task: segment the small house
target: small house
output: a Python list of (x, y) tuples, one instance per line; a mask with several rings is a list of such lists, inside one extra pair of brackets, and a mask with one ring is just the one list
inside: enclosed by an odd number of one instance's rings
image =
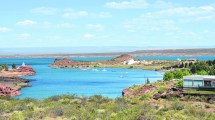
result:
[(208, 76), (196, 75), (192, 75), (190, 76), (184, 76), (183, 79), (184, 79), (183, 84), (183, 88), (214, 88), (215, 90), (215, 76)]
[(131, 65), (136, 63), (137, 62), (133, 59), (129, 59), (131, 60), (124, 61), (123, 64)]

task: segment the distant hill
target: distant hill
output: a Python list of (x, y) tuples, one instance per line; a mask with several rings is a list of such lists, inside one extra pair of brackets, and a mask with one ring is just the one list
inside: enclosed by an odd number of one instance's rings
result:
[(136, 51), (129, 53), (132, 55), (136, 55), (151, 56), (159, 55), (164, 56), (171, 56), (175, 55), (178, 56), (176, 55), (185, 56), (200, 56), (211, 55), (211, 56), (215, 55), (215, 48), (211, 48), (213, 49), (171, 49), (155, 50), (142, 50)]
[(9, 56), (4, 55), (0, 55), (1, 58), (14, 58), (18, 57), (35, 58), (45, 58), (54, 57), (56, 58), (61, 57), (59, 58), (68, 57), (89, 57), (106, 56), (118, 56), (124, 54), (128, 54), (134, 56), (215, 56), (215, 48), (208, 48), (206, 49), (167, 49), (149, 50), (141, 50), (130, 52), (120, 52), (102, 53), (92, 53), (74, 54), (47, 54), (23, 55), (7, 55)]

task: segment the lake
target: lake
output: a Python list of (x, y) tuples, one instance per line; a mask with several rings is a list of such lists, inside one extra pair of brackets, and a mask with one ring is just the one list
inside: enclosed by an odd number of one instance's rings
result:
[[(54, 69), (49, 67), (49, 64), (53, 63), (54, 58), (0, 58), (0, 64), (6, 64), (6, 63), (10, 65), (14, 63), (20, 66), (24, 61), (27, 65), (31, 65), (35, 69), (36, 73), (34, 76), (29, 76), (23, 77), (33, 80), (29, 83), (33, 86), (21, 89), (22, 95), (15, 97), (18, 98), (26, 98), (28, 97), (40, 99), (46, 98), (54, 95), (71, 94), (75, 94), (79, 96), (89, 96), (97, 94), (112, 98), (120, 97), (123, 89), (136, 84), (136, 85), (141, 84), (145, 84), (146, 78), (149, 78), (150, 82), (155, 82), (163, 78), (163, 73), (155, 72), (157, 71), (147, 70), (124, 69), (116, 68), (109, 68), (87, 69)], [(79, 58), (71, 58), (76, 60), (91, 61), (111, 59), (114, 57), (95, 57), (87, 58), (81, 57)], [(160, 57), (162, 56), (155, 57), (154, 55), (153, 59), (172, 60), (182, 57), (179, 56), (167, 57)], [(215, 56), (206, 57), (202, 56), (198, 58), (204, 60), (215, 59)], [(152, 59), (151, 56), (146, 57), (137, 57), (143, 59)]]

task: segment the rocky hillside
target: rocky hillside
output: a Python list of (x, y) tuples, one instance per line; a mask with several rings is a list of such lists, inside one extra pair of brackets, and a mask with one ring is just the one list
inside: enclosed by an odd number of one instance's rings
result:
[(50, 66), (57, 67), (67, 67), (78, 63), (78, 61), (71, 60), (67, 58), (62, 58), (64, 59), (56, 59), (52, 65)]
[(134, 57), (128, 54), (123, 54), (113, 59), (113, 61), (121, 62), (133, 59), (136, 59)]

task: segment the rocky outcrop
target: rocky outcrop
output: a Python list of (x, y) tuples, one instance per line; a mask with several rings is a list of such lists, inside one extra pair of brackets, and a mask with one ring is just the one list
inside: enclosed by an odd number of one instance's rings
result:
[(126, 61), (132, 59), (136, 59), (130, 55), (126, 54), (122, 54), (124, 55), (121, 55), (113, 59), (115, 61), (121, 62)]
[(21, 89), (17, 87), (16, 89), (12, 89), (12, 88), (4, 84), (0, 84), (0, 96), (17, 96), (21, 94), (18, 90)]
[(158, 99), (163, 98), (164, 99), (168, 97), (180, 97), (182, 95), (183, 91), (183, 90), (175, 88), (172, 88), (167, 91), (167, 92), (155, 94), (153, 97), (153, 98), (157, 100)]
[(31, 66), (21, 66), (15, 69), (11, 69), (7, 71), (2, 71), (0, 72), (0, 76), (5, 77), (15, 77), (26, 76), (30, 76), (35, 74), (36, 73)]
[(121, 64), (126, 61), (132, 60), (136, 60), (135, 58), (130, 55), (126, 54), (122, 54), (124, 55), (121, 55), (115, 58), (110, 60), (95, 61), (91, 62), (93, 61), (79, 61), (71, 60), (67, 58), (59, 59), (55, 59), (54, 63), (50, 65), (51, 67), (56, 68), (85, 68), (99, 66), (107, 67), (111, 65)]
[(67, 58), (62, 58), (64, 59), (55, 59), (54, 63), (50, 66), (55, 67), (67, 67), (75, 64), (79, 62), (77, 61), (71, 60)]
[(0, 71), (0, 96), (16, 96), (22, 94), (18, 91), (23, 87), (26, 87), (31, 86), (27, 83), (30, 81), (22, 78), (18, 78), (21, 76), (27, 76), (34, 75), (36, 73), (31, 66), (21, 66), (15, 69), (11, 69), (7, 71)]
[(147, 93), (152, 91), (156, 89), (157, 88), (153, 85), (147, 85), (143, 86), (140, 88), (141, 89), (136, 92), (133, 92), (131, 89), (131, 88), (124, 89), (122, 92), (122, 94), (123, 96), (131, 98), (139, 96), (143, 94), (147, 94)]

